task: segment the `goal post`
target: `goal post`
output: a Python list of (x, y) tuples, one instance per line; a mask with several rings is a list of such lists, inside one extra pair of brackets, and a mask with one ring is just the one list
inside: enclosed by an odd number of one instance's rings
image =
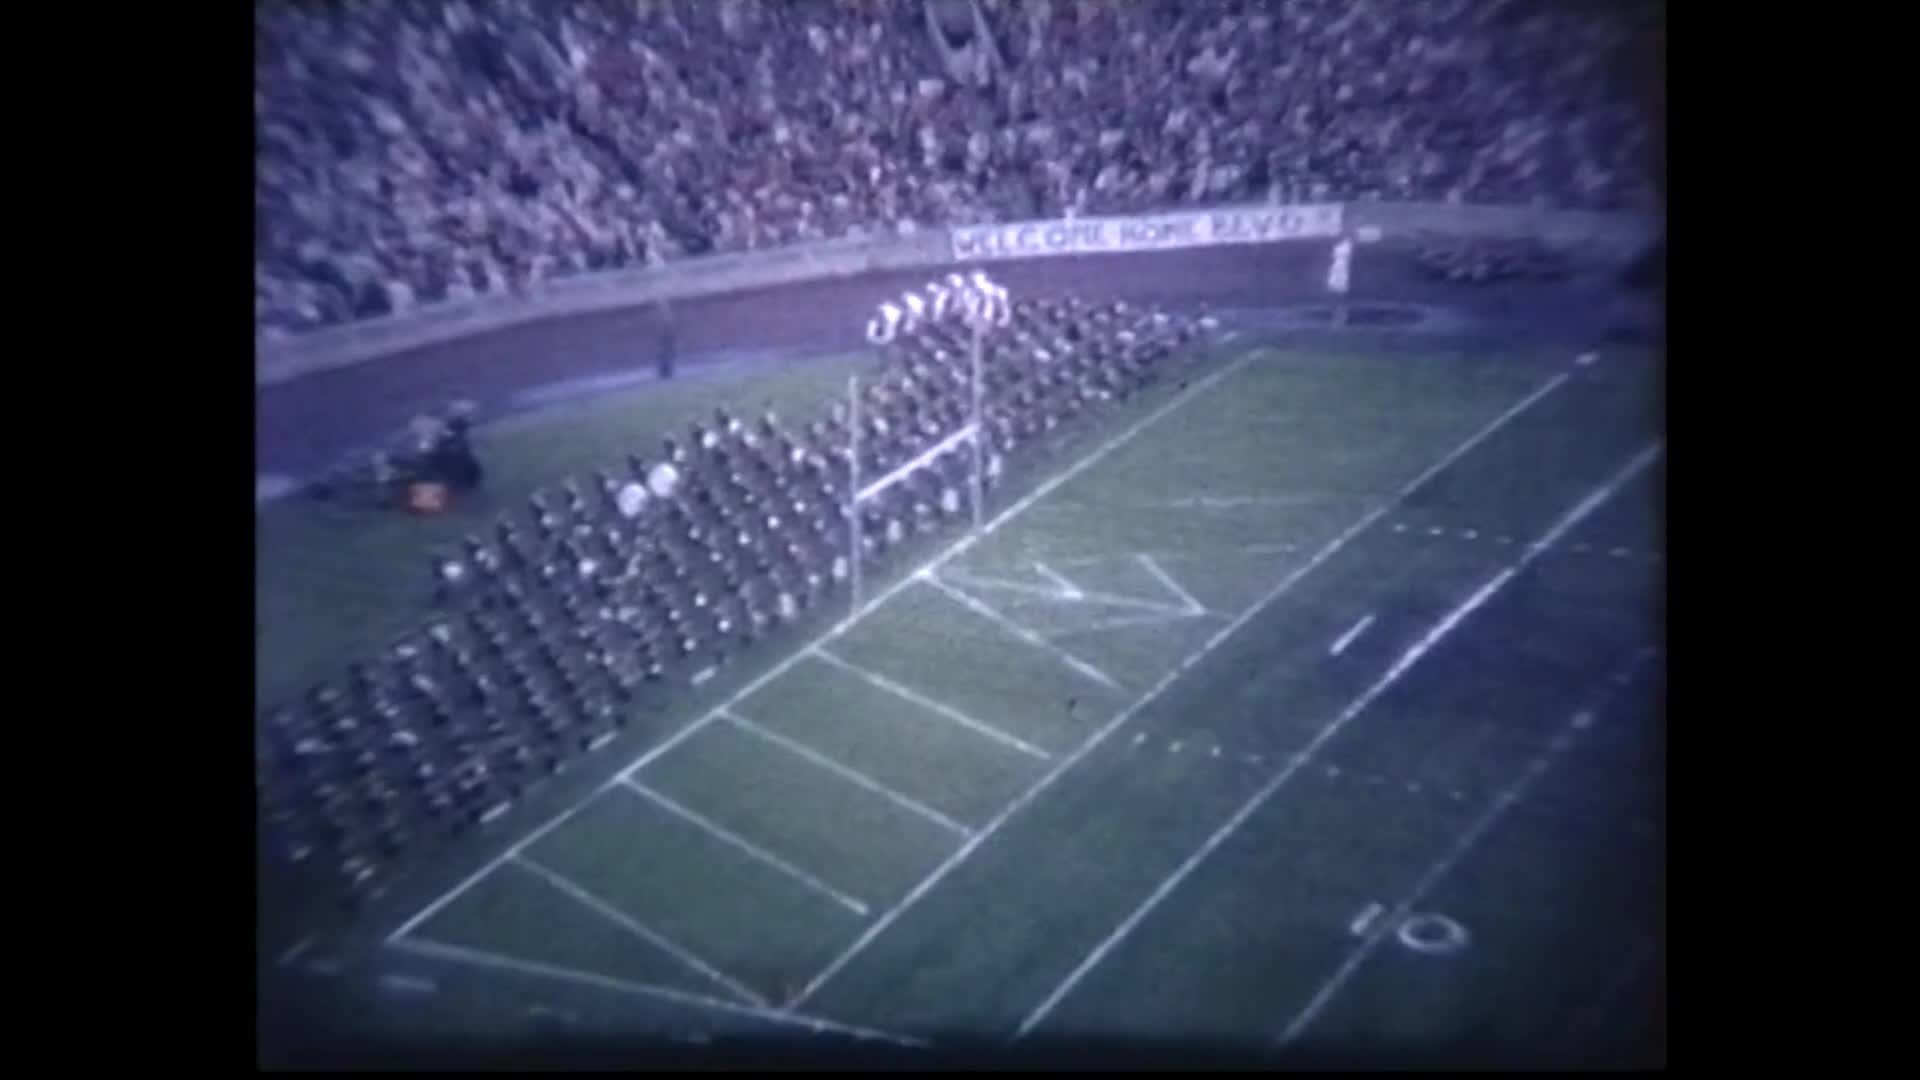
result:
[(1012, 313), (1007, 291), (977, 271), (966, 278), (956, 273), (918, 293), (908, 292), (901, 305), (882, 304), (879, 313), (868, 324), (868, 339), (882, 350), (903, 330), (912, 331), (925, 321), (958, 317), (968, 328), (967, 420), (909, 459), (876, 476), (865, 475), (863, 445), (866, 436), (862, 386), (859, 374), (848, 376), (848, 401), (850, 465), (847, 501), (847, 560), (852, 614), (859, 615), (864, 603), (865, 511), (891, 491), (953, 454), (966, 453), (966, 484), (972, 500), (970, 534), (983, 529), (988, 452), (984, 377), (986, 336), (995, 325), (1005, 325)]

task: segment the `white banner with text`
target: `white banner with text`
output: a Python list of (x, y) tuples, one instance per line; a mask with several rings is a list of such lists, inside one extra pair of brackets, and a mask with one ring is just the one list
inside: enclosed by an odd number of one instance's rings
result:
[(1193, 247), (1339, 237), (1344, 226), (1343, 204), (1325, 204), (1194, 211), (1124, 217), (1090, 218), (952, 228), (950, 232), (953, 255), (957, 262), (1100, 253), (1125, 253)]

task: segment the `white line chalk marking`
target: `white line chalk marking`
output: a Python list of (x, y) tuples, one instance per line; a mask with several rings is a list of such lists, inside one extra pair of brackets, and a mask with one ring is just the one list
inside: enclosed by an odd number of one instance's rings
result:
[(314, 944), (313, 940), (311, 936), (300, 940), (283, 952), (277, 961), (277, 966), (285, 967), (293, 963)]
[(1020, 640), (1056, 657), (1077, 673), (1115, 690), (1124, 690), (1121, 685), (1101, 670), (1052, 644), (1033, 631), (1015, 622), (997, 610), (974, 597), (946, 583), (934, 574), (923, 574), (922, 578), (928, 584), (944, 593), (974, 612), (996, 623)]
[(1162, 625), (1186, 619), (1215, 615), (1208, 611), (1195, 616), (1184, 612), (1114, 617), (1041, 635), (1048, 641), (1056, 641), (1140, 625)]
[(768, 1004), (764, 997), (715, 968), (661, 934), (624, 913), (564, 876), (525, 856), (518, 856), (515, 863), (543, 879), (551, 886), (607, 920), (624, 929), (671, 956), (685, 966), (729, 991), (747, 1003), (763, 1006)]
[(1346, 650), (1375, 620), (1374, 614), (1370, 613), (1361, 619), (1335, 641), (1329, 649), (1329, 655), (1338, 656)]
[(1401, 919), (1396, 934), (1397, 939), (1408, 949), (1428, 955), (1448, 955), (1466, 948), (1471, 942), (1471, 936), (1465, 927), (1449, 916), (1434, 914), (1413, 914)]
[(1059, 588), (1063, 599), (1072, 600), (1078, 600), (1084, 598), (1085, 594), (1069, 580), (1036, 560), (1033, 564), (1037, 572), (1055, 582)]
[(421, 977), (395, 973), (380, 975), (378, 982), (383, 989), (396, 992), (419, 994), (432, 994), (438, 991), (438, 984), (433, 980)]
[(981, 735), (1039, 760), (1051, 760), (1052, 755), (1038, 747), (921, 694), (884, 676), (856, 665), (821, 647), (817, 647), (811, 652), (817, 658), (862, 679), (877, 688), (918, 705)]
[(866, 904), (828, 885), (816, 877), (659, 793), (629, 779), (621, 782), (626, 788), (755, 859), (784, 873), (857, 915), (865, 917), (869, 910)]
[(1003, 826), (1114, 732), (1160, 696), (1176, 680), (1312, 571), (1327, 561), (1411, 495), (1527, 409), (1568, 381), (1569, 376), (1562, 372), (1522, 399), (1401, 488), (1391, 499), (1367, 513), (1286, 576), (1266, 594), (1205, 642), (1132, 704), (1121, 711), (1005, 808), (849, 945), (787, 1004), (796, 1007), (814, 994)]
[(1282, 769), (1152, 892), (1112, 933), (1085, 957), (1079, 966), (1025, 1019), (1016, 1035), (1018, 1039), (1040, 1023), (1067, 994), (1215, 849), (1229, 837), (1289, 780), (1307, 759), (1404, 676), (1406, 672), (1549, 547), (1657, 458), (1662, 448), (1658, 442), (1639, 453), (1620, 472), (1581, 501), (1514, 562), (1471, 594), (1403, 653), (1385, 673), (1334, 718)]
[(1386, 911), (1385, 906), (1378, 902), (1373, 902), (1360, 912), (1350, 924), (1349, 933), (1355, 936), (1363, 936), (1378, 917)]
[(1059, 588), (1042, 588), (1028, 583), (970, 573), (963, 570), (949, 569), (939, 576), (951, 584), (973, 589), (993, 589), (1014, 592), (1054, 601), (1131, 607), (1171, 615), (1186, 614), (1184, 608), (1134, 598), (1076, 588), (1071, 593)]
[(863, 773), (801, 743), (730, 712), (726, 718), (731, 725), (780, 747), (922, 818), (962, 836), (970, 836), (972, 830), (936, 810), (890, 788)]
[(926, 1047), (924, 1040), (841, 1024), (784, 1010), (749, 1006), (726, 1000), (655, 985), (643, 984), (580, 970), (545, 964), (423, 939), (397, 939), (388, 941), (389, 947), (421, 955), (578, 984), (624, 994), (649, 997), (688, 1006), (740, 1015), (818, 1032), (832, 1032), (907, 1046)]
[[(930, 558), (916, 574), (899, 579), (817, 638), (813, 645), (822, 646), (840, 637), (913, 584), (919, 574), (928, 574), (954, 560), (1042, 500), (1137, 437), (1142, 432), (1177, 409), (1247, 367), (1261, 352), (1250, 351), (1216, 372), (1194, 382), (1187, 391), (1160, 406), (1040, 485), (981, 527)], [(414, 914), (388, 935), (387, 942), (398, 942), (539, 838), (560, 825), (625, 779), (719, 719), (722, 709), (738, 704), (796, 666), (811, 648), (800, 649), (738, 689), (728, 701), (689, 724), (638, 757), (614, 777), (512, 845)]]
[[(1521, 774), (1456, 841), (1448, 851), (1423, 874), (1406, 897), (1393, 910), (1393, 917), (1377, 932), (1367, 937), (1349, 956), (1282, 1033), (1278, 1041), (1283, 1046), (1295, 1040), (1308, 1027), (1386, 936), (1384, 929), (1401, 923), (1411, 911), (1513, 806), (1523, 799), (1555, 760), (1571, 745), (1572, 723), (1543, 753), (1535, 757)], [(1653, 460), (1645, 451), (1603, 491), (1610, 492)], [(1645, 649), (1636, 656), (1628, 670), (1637, 670), (1651, 655)], [(1599, 504), (1592, 496), (1577, 508), (1589, 512)], [(1571, 526), (1564, 520), (1557, 533)], [(1528, 554), (1542, 549), (1538, 544)]]
[(1140, 553), (1136, 557), (1145, 569), (1182, 600), (1187, 612), (1196, 615), (1207, 614), (1207, 609), (1175, 580), (1148, 554)]

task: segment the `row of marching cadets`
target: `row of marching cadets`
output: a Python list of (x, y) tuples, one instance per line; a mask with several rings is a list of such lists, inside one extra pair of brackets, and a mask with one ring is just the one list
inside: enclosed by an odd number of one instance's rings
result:
[[(897, 328), (859, 402), (859, 469), (848, 404), (835, 400), (817, 420), (789, 428), (770, 408), (749, 422), (720, 409), (658, 452), (533, 495), (523, 513), (507, 514), (433, 563), (438, 611), (424, 629), (269, 718), (259, 761), (263, 816), (283, 856), (334, 873), (354, 899), (378, 888), (384, 866), (484, 821), (630, 724), (647, 685), (698, 679), (781, 624), (797, 620), (847, 580), (853, 483), (869, 484), (913, 462), (963, 428), (972, 415), (970, 328), (960, 320), (922, 318)], [(1125, 398), (1157, 376), (1167, 358), (1202, 332), (1197, 322), (1110, 304), (1066, 300), (1009, 304), (984, 339), (985, 486), (991, 487), (1021, 447), (1096, 404)], [(898, 544), (970, 513), (972, 449), (961, 439), (861, 503), (863, 558), (881, 560)]]

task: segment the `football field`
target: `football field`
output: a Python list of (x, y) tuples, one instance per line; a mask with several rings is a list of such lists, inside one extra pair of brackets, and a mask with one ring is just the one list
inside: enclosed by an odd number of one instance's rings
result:
[(819, 622), (675, 703), (544, 801), (395, 888), (364, 932), (309, 943), (274, 966), (335, 1007), (405, 1039), (674, 1038), (826, 1033), (911, 1047), (1088, 1040), (1422, 1056), (1489, 1047), (1526, 1060), (1619, 1064), (1664, 1060), (1663, 1008), (1664, 712), (1661, 370), (1649, 354), (1397, 352), (1355, 346), (1234, 350), (1072, 438), (991, 497), (984, 530), (936, 538), (872, 575), (863, 607)]

